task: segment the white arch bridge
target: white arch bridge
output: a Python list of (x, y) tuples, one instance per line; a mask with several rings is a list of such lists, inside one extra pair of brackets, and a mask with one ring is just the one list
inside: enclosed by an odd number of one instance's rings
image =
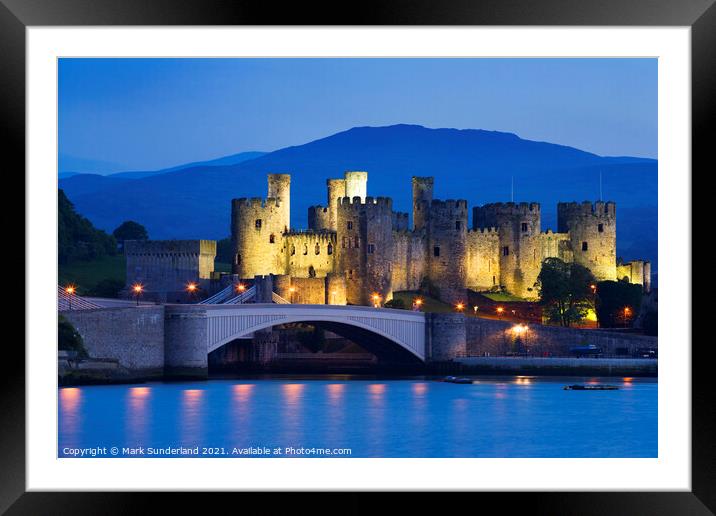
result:
[(284, 324), (299, 322), (314, 324), (350, 339), (380, 357), (399, 360), (426, 361), (426, 319), (424, 313), (401, 310), (358, 306), (273, 304), (205, 305), (166, 305), (165, 322), (165, 359), (169, 367), (205, 367), (208, 354), (235, 339), (250, 337), (254, 332)]

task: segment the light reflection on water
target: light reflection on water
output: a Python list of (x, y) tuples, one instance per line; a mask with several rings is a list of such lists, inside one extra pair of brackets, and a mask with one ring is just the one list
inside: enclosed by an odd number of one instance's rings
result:
[[(391, 380), (368, 380), (339, 378), (307, 379), (213, 380), (206, 382), (160, 383), (62, 388), (59, 392), (59, 443), (62, 447), (125, 446), (169, 447), (173, 446), (250, 447), (350, 447), (354, 457), (657, 457), (657, 382), (643, 379), (547, 378), (521, 376), (508, 378), (481, 377), (473, 384), (460, 385), (423, 379)], [(574, 383), (609, 383), (621, 386), (619, 391), (563, 391), (562, 386)]]

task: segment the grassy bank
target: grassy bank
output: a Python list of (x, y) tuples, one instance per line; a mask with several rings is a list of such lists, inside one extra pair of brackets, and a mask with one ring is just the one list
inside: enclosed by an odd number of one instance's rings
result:
[(451, 305), (437, 299), (421, 294), (416, 291), (399, 291), (393, 293), (393, 297), (402, 301), (407, 309), (411, 309), (414, 298), (419, 298), (423, 301), (421, 309), (423, 312), (438, 313), (448, 313), (455, 312), (455, 308)]
[(60, 285), (75, 284), (78, 288), (79, 295), (86, 294), (95, 288), (97, 284), (104, 280), (114, 280), (124, 284), (126, 279), (126, 261), (124, 255), (117, 255), (115, 256), (107, 256), (96, 260), (88, 261), (78, 261), (68, 264), (60, 264), (58, 280)]

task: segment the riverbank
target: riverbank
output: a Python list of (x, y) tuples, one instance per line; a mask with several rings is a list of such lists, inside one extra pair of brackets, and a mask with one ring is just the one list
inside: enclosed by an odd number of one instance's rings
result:
[(658, 373), (658, 359), (640, 358), (597, 358), (555, 357), (465, 357), (456, 359), (452, 362), (458, 365), (457, 372), (483, 374), (525, 374), (555, 376), (564, 376), (587, 375), (620, 377), (633, 376), (656, 377)]

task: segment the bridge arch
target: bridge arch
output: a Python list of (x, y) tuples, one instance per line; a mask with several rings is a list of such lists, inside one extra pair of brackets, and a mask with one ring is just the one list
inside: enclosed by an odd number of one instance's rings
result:
[(401, 310), (383, 309), (355, 306), (252, 304), (236, 306), (212, 305), (206, 306), (207, 328), (207, 354), (238, 338), (249, 336), (255, 332), (278, 325), (300, 322), (317, 325), (353, 340), (374, 354), (410, 357), (421, 361), (425, 361), (425, 317), (423, 313)]

